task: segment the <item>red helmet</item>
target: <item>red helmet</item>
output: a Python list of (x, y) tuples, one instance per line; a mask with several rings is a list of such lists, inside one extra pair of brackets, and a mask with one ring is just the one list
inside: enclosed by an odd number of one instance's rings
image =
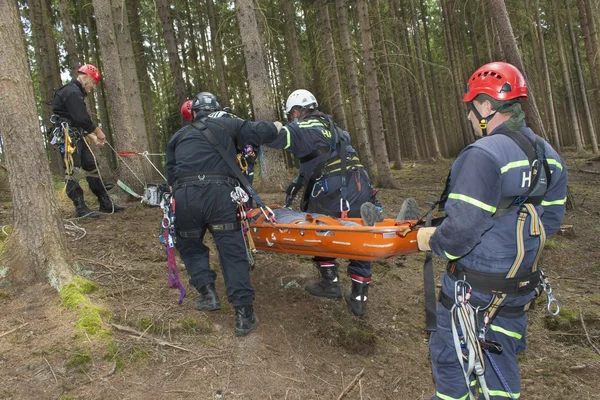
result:
[(78, 72), (86, 74), (92, 77), (96, 82), (97, 83), (99, 83), (101, 79), (101, 75), (99, 70), (93, 65), (89, 64), (83, 64), (78, 70)]
[(184, 120), (189, 121), (192, 119), (192, 106), (193, 100), (187, 100), (182, 104), (181, 109), (181, 116), (182, 116)]
[(468, 81), (463, 99), (463, 102), (471, 102), (480, 94), (486, 94), (495, 99), (501, 101), (505, 101), (520, 98), (527, 99), (528, 95), (528, 91), (527, 84), (523, 75), (516, 67), (508, 63), (502, 62), (493, 62), (484, 65), (475, 71)]

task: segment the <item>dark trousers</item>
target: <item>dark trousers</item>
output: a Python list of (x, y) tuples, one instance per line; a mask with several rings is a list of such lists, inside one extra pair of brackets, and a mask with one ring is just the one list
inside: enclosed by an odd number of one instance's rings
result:
[[(234, 187), (229, 183), (214, 181), (192, 182), (186, 183), (185, 187), (179, 187), (175, 189), (176, 211), (176, 229), (178, 234), (176, 246), (190, 276), (189, 283), (197, 289), (215, 281), (216, 273), (210, 269), (209, 249), (203, 242), (206, 231), (210, 229), (218, 250), (221, 267), (227, 290), (227, 299), (234, 307), (253, 304), (254, 292), (250, 282), (249, 265), (246, 255), (246, 250), (241, 230), (233, 225), (240, 226), (236, 222), (236, 204), (232, 202), (230, 194)], [(213, 226), (231, 225), (231, 229), (212, 229)]]
[[(86, 143), (84, 143), (85, 138), (80, 138), (75, 145), (75, 150), (72, 154), (73, 164), (75, 173), (65, 176), (67, 183), (66, 194), (71, 200), (75, 200), (83, 195), (83, 191), (77, 180), (84, 176), (76, 171), (77, 169), (85, 171), (85, 177), (92, 192), (100, 199), (107, 193), (98, 175), (98, 171), (96, 165), (93, 154)], [(61, 161), (63, 168), (67, 168), (62, 154)]]
[[(310, 212), (322, 213), (337, 218), (341, 217), (340, 204), (340, 198), (341, 176), (336, 176), (328, 178), (327, 187), (327, 192), (316, 190), (309, 184), (305, 198), (307, 201), (307, 211)], [(350, 204), (350, 210), (347, 217), (354, 218), (360, 218), (360, 207), (363, 203), (371, 201), (371, 186), (366, 171), (362, 170), (358, 174), (353, 173), (348, 174), (348, 194), (347, 198)], [(371, 277), (371, 262), (367, 261), (353, 260), (349, 260), (347, 271), (349, 275), (357, 275), (361, 277), (367, 278)], [(328, 261), (335, 262), (335, 258), (319, 257), (315, 257), (313, 261)]]
[[(507, 392), (497, 374), (485, 355), (486, 370), (484, 375), (490, 392), (490, 399), (496, 400), (519, 397), (520, 389), (520, 378), (517, 355), (525, 351), (526, 345), (526, 335), (527, 315), (523, 314), (520, 318), (510, 318), (495, 316), (486, 335), (486, 339), (500, 343), (503, 348), (502, 354), (490, 354), (505, 381), (511, 389), (511, 393)], [(455, 351), (451, 327), (451, 312), (438, 302), (437, 309), (437, 331), (431, 333), (429, 345), (433, 375), (436, 386), (436, 395), (431, 399), (467, 399), (469, 390), (475, 390), (474, 386), (467, 387), (460, 362)], [(473, 376), (469, 378), (473, 382), (477, 379)], [(483, 399), (482, 395), (478, 398)]]

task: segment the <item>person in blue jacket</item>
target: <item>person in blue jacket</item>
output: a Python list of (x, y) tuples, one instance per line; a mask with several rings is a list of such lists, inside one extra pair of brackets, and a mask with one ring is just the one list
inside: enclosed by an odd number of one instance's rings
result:
[[(266, 142), (266, 146), (287, 150), (300, 160), (299, 174), (289, 186), (286, 192), (286, 206), (289, 206), (299, 191), (305, 189), (301, 205), (301, 211), (325, 214), (334, 217), (361, 217), (361, 205), (375, 200), (369, 176), (361, 163), (356, 150), (351, 146), (349, 133), (337, 127), (330, 116), (318, 110), (318, 101), (312, 93), (304, 89), (298, 89), (290, 94), (286, 102), (286, 112), (291, 122), (283, 127), (274, 141)], [(366, 313), (368, 287), (371, 281), (371, 263), (366, 261), (350, 260), (348, 272), (352, 280), (351, 291), (344, 296), (354, 315), (362, 316)], [(305, 288), (311, 295), (335, 299), (342, 297), (338, 273), (338, 265), (334, 257), (314, 257), (314, 261), (322, 279), (309, 283)]]
[[(433, 398), (446, 400), (474, 398), (476, 375), (479, 375), (479, 390), (486, 399), (517, 399), (520, 395), (520, 378), (516, 355), (526, 349), (527, 309), (538, 293), (542, 281), (537, 263), (545, 238), (558, 230), (564, 215), (567, 189), (567, 169), (565, 163), (549, 143), (537, 136), (524, 122), (522, 103), (529, 95), (524, 75), (513, 64), (494, 62), (481, 66), (469, 79), (463, 99), (469, 110), (468, 116), (479, 139), (464, 149), (453, 163), (446, 189), (445, 218), (437, 228), (421, 228), (418, 233), (419, 248), (424, 251), (431, 250), (448, 261), (447, 271), (443, 274), (440, 301), (437, 306), (437, 331), (431, 334), (429, 345), (436, 393)], [(455, 339), (452, 330), (454, 311), (465, 298), (473, 308), (478, 307), (475, 330), (484, 353), (485, 372), (470, 374), (459, 353), (464, 346), (466, 333), (457, 327)], [(502, 352), (487, 351), (501, 345)]]

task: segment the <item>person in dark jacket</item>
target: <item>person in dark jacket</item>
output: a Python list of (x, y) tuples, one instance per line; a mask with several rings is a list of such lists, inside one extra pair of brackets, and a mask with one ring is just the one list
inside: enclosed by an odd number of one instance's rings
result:
[[(204, 130), (209, 130), (221, 143), (228, 157), (235, 161), (237, 151), (233, 138), (239, 143), (260, 143), (274, 138), (281, 127), (280, 123), (247, 121), (237, 118), (213, 118), (208, 115), (221, 110), (216, 97), (209, 92), (201, 92), (193, 99), (192, 112), (194, 123), (181, 128), (171, 139), (168, 145), (166, 167), (167, 179), (175, 200), (175, 226), (177, 234), (176, 246), (190, 276), (190, 284), (196, 288), (201, 295), (195, 305), (198, 310), (205, 311), (219, 310), (221, 306), (215, 287), (215, 272), (210, 269), (209, 249), (203, 242), (206, 230), (210, 231), (216, 244), (227, 291), (227, 298), (235, 309), (235, 336), (244, 336), (257, 326), (258, 321), (253, 310), (254, 290), (250, 282), (249, 269), (244, 240), (239, 222), (236, 217), (237, 204), (233, 202), (231, 194), (239, 185), (235, 173), (217, 149), (212, 146), (205, 136)], [(203, 130), (198, 129), (195, 124), (199, 125)]]
[[(304, 194), (301, 206), (302, 211), (320, 213), (335, 217), (360, 217), (362, 204), (373, 201), (373, 193), (369, 176), (361, 163), (356, 150), (351, 146), (349, 134), (336, 126), (331, 117), (319, 111), (317, 99), (310, 91), (300, 89), (291, 93), (286, 102), (286, 112), (291, 123), (283, 127), (276, 140), (264, 144), (270, 147), (287, 150), (300, 160), (299, 174), (289, 186), (286, 192), (286, 204), (290, 204), (297, 193), (304, 187)], [(366, 313), (368, 287), (371, 281), (371, 262), (351, 260), (347, 269), (352, 281), (351, 291), (344, 296), (354, 315), (362, 316)], [(334, 257), (314, 257), (314, 261), (321, 277), (320, 281), (309, 283), (305, 288), (311, 295), (330, 298), (341, 298), (342, 294), (338, 273), (338, 265)]]
[[(92, 120), (86, 108), (85, 97), (94, 89), (101, 79), (101, 75), (98, 69), (90, 64), (85, 64), (78, 69), (78, 75), (67, 84), (57, 90), (54, 95), (52, 103), (54, 130), (55, 134), (54, 143), (60, 138), (63, 165), (66, 172), (66, 193), (73, 202), (78, 217), (99, 217), (98, 213), (92, 212), (85, 203), (83, 191), (78, 181), (85, 176), (91, 190), (99, 200), (99, 212), (108, 213), (122, 211), (124, 208), (113, 203), (99, 175), (93, 154), (84, 140), (88, 139), (98, 146), (104, 146), (106, 138), (104, 133)], [(69, 136), (74, 150), (71, 154), (65, 135)]]
[[(442, 278), (440, 302), (437, 306), (437, 331), (431, 334), (429, 345), (436, 390), (435, 399), (465, 399), (474, 397), (476, 375), (467, 373), (463, 357), (466, 334), (455, 322), (461, 315), (456, 310), (471, 310), (477, 317), (472, 327), (479, 344), (484, 351), (485, 373), (478, 378), (481, 391), (491, 399), (520, 398), (520, 380), (517, 355), (526, 349), (527, 309), (540, 289), (540, 270), (537, 264), (545, 238), (558, 230), (564, 215), (568, 180), (566, 164), (552, 147), (525, 125), (521, 103), (528, 98), (527, 84), (521, 72), (513, 65), (501, 62), (494, 62), (480, 67), (469, 79), (463, 101), (470, 107), (468, 116), (479, 139), (462, 151), (452, 165), (445, 204), (446, 217), (438, 228), (420, 228), (418, 234), (419, 249), (429, 250), (448, 261), (448, 267)], [(502, 348), (501, 354), (493, 351), (498, 343)], [(453, 325), (458, 335), (453, 337)]]
[[(249, 143), (245, 144), (237, 142), (237, 138), (232, 135), (237, 151), (237, 161), (243, 173), (251, 185), (252, 185), (254, 177), (254, 169), (256, 158), (256, 153), (255, 149), (258, 149), (258, 145)], [(181, 115), (184, 121), (192, 121), (192, 106), (193, 100), (186, 100), (181, 107)], [(216, 111), (208, 115), (211, 118), (238, 118), (234, 113), (232, 113), (230, 107), (226, 107), (222, 110)], [(251, 196), (246, 204), (247, 208), (252, 208), (253, 200)]]

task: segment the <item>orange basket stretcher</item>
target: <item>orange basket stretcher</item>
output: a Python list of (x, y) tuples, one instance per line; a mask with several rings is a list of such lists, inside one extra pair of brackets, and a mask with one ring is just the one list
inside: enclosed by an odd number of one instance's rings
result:
[[(253, 209), (248, 213), (249, 227), (254, 244), (257, 250), (306, 255), (374, 261), (418, 252), (417, 235), (417, 230), (411, 226), (412, 220), (398, 221), (391, 219), (386, 219), (371, 226), (364, 226), (361, 218), (347, 218), (343, 220), (319, 214), (301, 213), (296, 211), (298, 218), (289, 223), (273, 223), (258, 209)], [(273, 208), (276, 218), (278, 213), (285, 209)]]

